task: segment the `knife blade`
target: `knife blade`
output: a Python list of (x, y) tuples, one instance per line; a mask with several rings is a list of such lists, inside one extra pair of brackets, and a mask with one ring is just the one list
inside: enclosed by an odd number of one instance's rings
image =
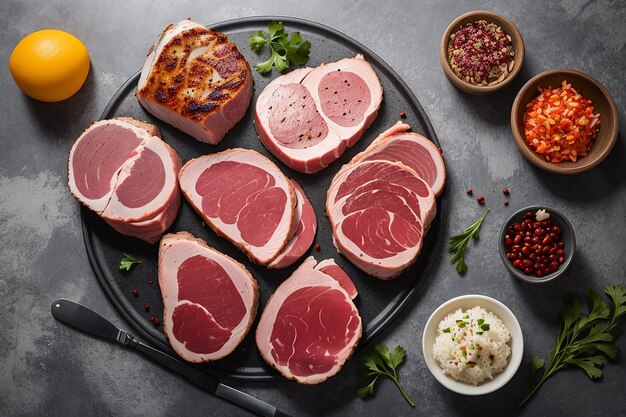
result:
[(234, 403), (264, 417), (290, 417), (289, 414), (273, 406), (234, 388), (221, 383), (218, 379), (192, 366), (187, 364), (168, 354), (136, 340), (131, 334), (122, 330), (94, 311), (80, 304), (67, 299), (61, 298), (52, 303), (51, 311), (54, 318), (92, 335), (116, 341), (122, 345), (134, 348), (158, 363), (183, 376), (191, 382), (208, 392)]

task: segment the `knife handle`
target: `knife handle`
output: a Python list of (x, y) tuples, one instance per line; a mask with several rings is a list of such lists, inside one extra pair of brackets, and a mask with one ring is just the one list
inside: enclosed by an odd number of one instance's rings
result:
[(291, 417), (290, 415), (281, 410), (250, 395), (229, 386), (219, 383), (215, 394), (234, 403), (244, 407), (262, 416), (269, 417)]

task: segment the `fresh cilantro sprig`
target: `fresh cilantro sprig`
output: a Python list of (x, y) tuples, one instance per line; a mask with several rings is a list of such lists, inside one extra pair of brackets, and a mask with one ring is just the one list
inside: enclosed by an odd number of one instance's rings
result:
[(269, 46), (271, 53), (270, 58), (266, 61), (255, 65), (255, 69), (260, 73), (269, 73), (274, 65), (278, 71), (284, 71), (292, 65), (303, 65), (308, 63), (311, 44), (308, 40), (304, 42), (300, 32), (295, 32), (290, 35), (285, 31), (282, 22), (271, 22), (268, 26), (268, 32), (267, 36), (263, 31), (258, 31), (251, 35), (249, 39), (250, 48), (255, 52), (259, 53), (264, 49), (265, 45)]
[(374, 395), (374, 385), (380, 376), (385, 376), (391, 379), (395, 384), (405, 399), (411, 407), (415, 407), (415, 405), (404, 390), (401, 385), (398, 378), (397, 371), (398, 366), (404, 361), (406, 354), (405, 349), (398, 345), (392, 353), (386, 345), (376, 345), (370, 353), (364, 355), (363, 360), (364, 367), (363, 372), (364, 379), (374, 378), (369, 384), (361, 388), (357, 391), (357, 395), (362, 398)]
[(461, 234), (451, 237), (448, 242), (448, 252), (454, 254), (450, 259), (451, 264), (458, 263), (456, 267), (456, 271), (463, 275), (468, 269), (464, 259), (465, 250), (471, 238), (478, 240), (480, 239), (479, 230), (483, 222), (490, 210), (490, 208), (488, 208), (484, 215), (474, 223), (463, 231)]
[(124, 253), (119, 265), (119, 270), (123, 270), (130, 271), (131, 267), (135, 264), (142, 264), (142, 261), (135, 258), (128, 254)]
[[(561, 311), (561, 324), (556, 336), (556, 347), (550, 352), (547, 368), (543, 359), (538, 357), (533, 358), (530, 367), (530, 376), (531, 390), (524, 400), (520, 403), (520, 407), (524, 406), (543, 384), (549, 378), (564, 367), (571, 365), (577, 366), (584, 370), (591, 379), (596, 379), (602, 377), (601, 367), (605, 364), (605, 356), (611, 359), (615, 359), (619, 352), (614, 342), (618, 334), (619, 319), (626, 314), (626, 289), (619, 285), (607, 285), (604, 290), (612, 305), (612, 310), (596, 291), (591, 290), (587, 291), (587, 303), (588, 315), (582, 311), (582, 304), (579, 298), (571, 294), (567, 295), (564, 306)], [(536, 372), (543, 368), (543, 373), (537, 381)]]

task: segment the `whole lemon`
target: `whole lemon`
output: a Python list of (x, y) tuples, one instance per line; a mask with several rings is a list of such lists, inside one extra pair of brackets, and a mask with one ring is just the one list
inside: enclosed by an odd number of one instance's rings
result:
[(47, 102), (54, 102), (64, 100), (75, 94), (85, 82), (90, 66), (90, 61), (87, 49), (80, 40), (68, 33), (59, 30), (49, 29), (34, 32), (22, 39), (15, 47), (9, 60), (9, 68), (16, 83), (23, 92), (34, 99)]

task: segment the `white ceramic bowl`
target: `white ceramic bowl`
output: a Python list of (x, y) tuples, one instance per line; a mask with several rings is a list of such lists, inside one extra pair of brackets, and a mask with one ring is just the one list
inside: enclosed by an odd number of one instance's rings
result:
[[(481, 395), (493, 392), (505, 385), (514, 375), (520, 366), (523, 354), (523, 336), (519, 323), (510, 309), (500, 302), (492, 298), (481, 295), (464, 295), (449, 300), (436, 309), (429, 318), (425, 326), (422, 341), (423, 356), (430, 371), (439, 382), (447, 388), (455, 392), (466, 395)], [(432, 350), (437, 334), (438, 324), (448, 315), (460, 308), (466, 310), (476, 306), (480, 306), (498, 317), (508, 329), (511, 335), (510, 345), (511, 349), (511, 355), (508, 359), (508, 364), (502, 373), (496, 375), (492, 380), (488, 380), (476, 386), (455, 380), (450, 376), (444, 374), (442, 369), (433, 357)]]

